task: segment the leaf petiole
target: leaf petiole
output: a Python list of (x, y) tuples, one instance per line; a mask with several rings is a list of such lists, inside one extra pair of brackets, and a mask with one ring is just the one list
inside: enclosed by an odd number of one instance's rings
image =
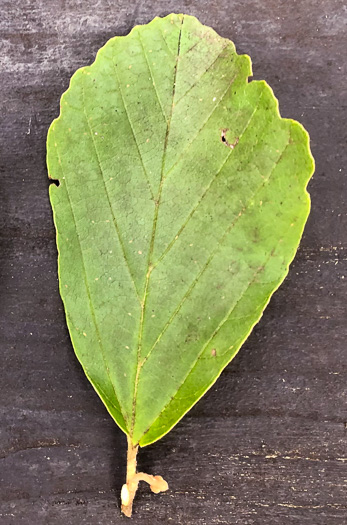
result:
[(132, 444), (131, 440), (128, 435), (127, 468), (126, 484), (122, 485), (121, 496), (121, 510), (127, 517), (131, 517), (132, 511), (133, 501), (140, 481), (144, 481), (149, 484), (151, 491), (155, 493), (163, 492), (169, 489), (167, 482), (160, 476), (155, 476), (136, 471), (137, 465), (137, 454), (139, 446)]

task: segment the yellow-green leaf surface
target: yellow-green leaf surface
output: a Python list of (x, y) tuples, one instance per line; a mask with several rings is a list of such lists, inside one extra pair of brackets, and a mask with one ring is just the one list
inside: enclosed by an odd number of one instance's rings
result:
[(247, 55), (238, 55), (232, 42), (220, 36), (191, 16), (173, 14), (134, 28), (128, 36), (112, 38), (98, 53), (94, 63), (77, 71), (61, 100), (61, 113), (48, 130), (47, 157), (49, 176), (60, 181), (59, 187), (51, 183), (50, 194), (57, 234), (60, 287), (73, 346), (86, 374), (116, 422), (130, 437), (133, 444), (147, 445), (167, 433), (207, 390), (234, 356), (260, 317), (272, 294), (284, 279), (297, 249), (310, 206), (306, 185), (313, 171), (308, 135), (299, 123), (279, 117), (277, 101), (265, 81), (248, 81), (252, 63)]

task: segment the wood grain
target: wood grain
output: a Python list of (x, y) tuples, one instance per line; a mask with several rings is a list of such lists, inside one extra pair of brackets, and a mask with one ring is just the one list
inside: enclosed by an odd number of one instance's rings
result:
[(229, 365), (217, 383), (173, 431), (157, 444), (141, 450), (139, 468), (166, 477), (171, 490), (156, 497), (143, 486), (135, 503), (133, 523), (201, 525), (206, 524), (279, 525), (343, 525), (347, 522), (346, 299), (347, 295), (346, 58), (345, 48), (347, 15), (342, 1), (314, 0), (284, 2), (252, 0), (237, 2), (197, 0), (144, 2), (73, 0), (21, 0), (17, 2), (1, 1), (0, 29), (2, 38), (1, 69), (1, 160), (0, 269), (2, 290), (1, 311), (1, 351), (0, 524), (96, 525), (124, 523), (119, 507), (119, 492), (125, 476), (126, 438), (112, 421), (83, 374), (71, 348), (58, 291), (55, 237), (47, 190), (48, 182), (45, 164), (45, 138), (49, 124), (58, 112), (59, 98), (76, 68), (91, 63), (98, 48), (112, 36), (126, 34), (133, 25), (173, 11), (190, 13), (235, 42), (238, 51), (251, 54), (255, 78), (265, 78), (274, 89), (283, 116), (299, 119), (310, 132), (317, 169), (309, 188), (312, 198), (312, 211), (297, 258), (282, 288), (276, 293), (263, 318), (235, 360)]

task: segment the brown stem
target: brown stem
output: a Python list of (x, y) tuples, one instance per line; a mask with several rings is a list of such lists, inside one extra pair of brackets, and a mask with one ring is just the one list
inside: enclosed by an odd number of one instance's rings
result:
[(140, 472), (136, 472), (138, 445), (133, 445), (129, 436), (128, 437), (127, 468), (126, 484), (123, 485), (121, 493), (121, 507), (122, 511), (126, 516), (131, 517), (132, 511), (133, 501), (138, 487), (139, 481), (144, 481), (148, 483), (152, 492), (157, 493), (168, 490), (168, 483), (160, 476), (153, 476)]

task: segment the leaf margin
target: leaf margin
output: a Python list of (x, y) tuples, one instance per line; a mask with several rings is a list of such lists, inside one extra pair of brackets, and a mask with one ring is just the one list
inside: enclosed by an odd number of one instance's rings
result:
[[(232, 360), (236, 355), (252, 331), (254, 327), (260, 320), (273, 295), (281, 285), (288, 274), (290, 266), (295, 256), (300, 243), (308, 216), (309, 216), (311, 205), (310, 195), (307, 190), (307, 186), (316, 166), (310, 148), (310, 141), (308, 133), (302, 125), (293, 119), (282, 118), (280, 114), (278, 100), (275, 96), (271, 87), (263, 80), (251, 80), (251, 82), (263, 83), (271, 92), (276, 104), (276, 109), (277, 115), (280, 119), (290, 122), (291, 126), (299, 128), (305, 138), (305, 148), (310, 158), (311, 164), (311, 171), (307, 178), (306, 184), (304, 188), (306, 201), (306, 211), (302, 225), (297, 245), (293, 249), (293, 254), (291, 260), (287, 263), (286, 268), (279, 280), (278, 284), (269, 295), (263, 308), (245, 336), (226, 363), (222, 365), (214, 380), (208, 384), (204, 390), (186, 410), (174, 423), (159, 435), (153, 439), (143, 439), (152, 427), (154, 423), (152, 423), (150, 427), (134, 445), (138, 444), (142, 447), (149, 445), (160, 439), (167, 434), (204, 395), (215, 383), (224, 369)], [(71, 77), (68, 87), (61, 97), (60, 102), (60, 112), (57, 118), (53, 120), (49, 128), (47, 136), (47, 152), (53, 137), (53, 133), (54, 125), (61, 119), (62, 115), (65, 96), (74, 82), (77, 82), (86, 69), (91, 68), (97, 61), (99, 57), (99, 53), (113, 40), (126, 38), (144, 25), (140, 24), (134, 26), (128, 34), (124, 36), (115, 36), (107, 41), (98, 51), (94, 61), (89, 65), (79, 68)], [(74, 351), (86, 375), (117, 425), (128, 435), (130, 435), (125, 419), (121, 414), (120, 422), (103, 399), (106, 397), (100, 386), (95, 383), (90, 377), (78, 354)], [(58, 265), (59, 287), (61, 297), (63, 298), (62, 280), (60, 272), (61, 268), (59, 262), (60, 257), (58, 239), (59, 234), (56, 226), (58, 257)], [(172, 13), (164, 17), (156, 17), (147, 24), (145, 24), (147, 27), (169, 17), (174, 16), (190, 17), (190, 15)], [(70, 334), (72, 344), (75, 350), (72, 328), (67, 311), (63, 299), (65, 315)], [(248, 54), (238, 55), (244, 57), (249, 61), (251, 73), (246, 80), (248, 85), (250, 83), (248, 79), (252, 76), (252, 64), (251, 59)], [(54, 184), (50, 184), (49, 191), (50, 196), (57, 189)], [(47, 153), (48, 178), (51, 178), (49, 162)], [(158, 420), (168, 405), (166, 405), (154, 421)], [(55, 211), (52, 205), (54, 222), (56, 224)], [(203, 25), (203, 27), (210, 28), (207, 26)]]

